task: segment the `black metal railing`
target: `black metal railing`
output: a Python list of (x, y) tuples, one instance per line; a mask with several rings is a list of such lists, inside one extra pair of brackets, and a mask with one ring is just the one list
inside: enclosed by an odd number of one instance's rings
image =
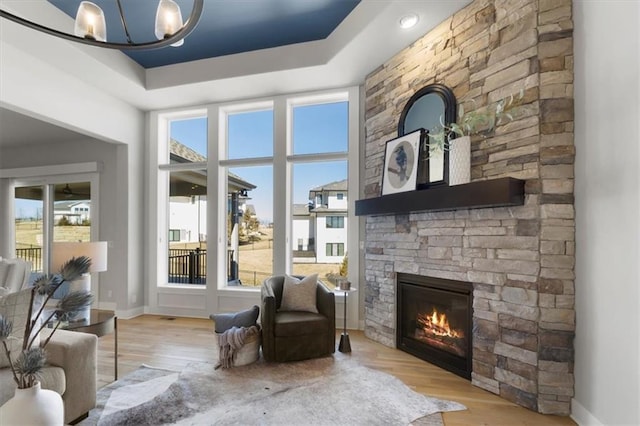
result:
[[(168, 264), (168, 282), (179, 284), (197, 284), (202, 285), (206, 284), (206, 276), (207, 272), (206, 261), (206, 249), (195, 248), (197, 249), (169, 249)], [(42, 272), (42, 247), (31, 247), (29, 248), (16, 248), (16, 257), (32, 263), (32, 272)], [(238, 270), (238, 276), (239, 282), (234, 279), (235, 283), (250, 286), (259, 286), (267, 278), (273, 274), (256, 271), (244, 270)], [(233, 252), (234, 251), (230, 250), (227, 259), (229, 269), (232, 262)]]
[(32, 263), (32, 272), (42, 272), (42, 247), (31, 247), (29, 248), (16, 248), (16, 257)]
[(194, 284), (206, 284), (206, 251), (196, 247), (196, 249), (169, 249), (168, 266), (168, 283)]

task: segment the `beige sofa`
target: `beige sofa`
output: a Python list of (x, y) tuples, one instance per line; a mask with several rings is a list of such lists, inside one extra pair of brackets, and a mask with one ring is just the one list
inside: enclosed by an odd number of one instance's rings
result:
[(31, 274), (32, 264), (21, 259), (4, 259), (0, 257), (0, 296), (15, 292), (25, 288), (27, 288), (29, 279)]
[[(62, 395), (65, 413), (65, 424), (71, 424), (75, 421), (84, 418), (96, 403), (97, 369), (97, 337), (91, 334), (62, 330), (57, 330), (46, 348), (48, 365), (44, 370), (40, 378), (43, 388), (54, 390)], [(0, 407), (14, 395), (15, 385), (10, 368), (0, 368)], [(41, 342), (45, 342), (51, 330), (44, 329), (41, 335)]]

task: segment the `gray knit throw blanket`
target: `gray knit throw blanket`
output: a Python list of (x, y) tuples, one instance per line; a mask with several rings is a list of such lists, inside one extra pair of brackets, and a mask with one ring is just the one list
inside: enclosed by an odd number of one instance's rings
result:
[(245, 340), (249, 337), (258, 333), (260, 330), (257, 326), (245, 327), (235, 327), (235, 326), (218, 335), (219, 353), (219, 361), (215, 368), (217, 369), (221, 367), (226, 369), (232, 367), (237, 353), (244, 345)]

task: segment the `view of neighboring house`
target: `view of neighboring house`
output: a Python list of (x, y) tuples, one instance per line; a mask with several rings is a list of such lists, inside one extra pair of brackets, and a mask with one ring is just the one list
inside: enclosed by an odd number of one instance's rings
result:
[[(183, 170), (170, 173), (169, 214), (169, 231), (168, 240), (171, 248), (172, 243), (185, 243), (184, 248), (194, 249), (193, 243), (205, 243), (204, 247), (197, 246), (206, 250), (207, 234), (206, 220), (207, 216), (207, 175), (205, 170)], [(255, 216), (255, 210), (251, 211), (245, 202), (249, 200), (247, 192), (257, 187), (232, 173), (228, 173), (228, 212), (230, 219), (230, 228), (228, 244), (228, 281), (234, 281), (238, 279), (238, 269), (240, 237), (243, 218), (246, 211)], [(206, 162), (207, 159), (190, 148), (171, 138), (170, 145), (170, 159), (172, 163), (183, 163)], [(199, 274), (206, 275), (205, 271), (199, 269)], [(200, 255), (204, 256), (206, 251), (200, 251)], [(170, 276), (170, 283), (174, 280)], [(186, 255), (181, 253), (178, 257)]]
[(309, 204), (293, 204), (293, 232), (292, 247), (295, 262), (304, 263), (340, 263), (347, 252), (347, 216), (348, 184), (347, 179), (312, 188), (309, 192)]
[[(206, 211), (207, 201), (206, 194), (207, 184), (205, 171), (194, 171), (190, 170), (170, 173), (170, 197), (169, 242), (206, 242), (207, 238), (206, 229)], [(230, 172), (228, 178), (229, 211), (237, 211), (236, 220), (232, 223), (239, 228), (243, 216), (246, 209), (247, 192), (257, 187)], [(206, 162), (206, 158), (172, 138), (170, 145), (170, 158), (172, 163)], [(232, 235), (240, 230), (234, 229)]]
[(57, 223), (65, 217), (68, 224), (77, 225), (91, 220), (91, 204), (89, 200), (77, 200), (75, 201), (60, 201), (54, 203), (54, 223)]

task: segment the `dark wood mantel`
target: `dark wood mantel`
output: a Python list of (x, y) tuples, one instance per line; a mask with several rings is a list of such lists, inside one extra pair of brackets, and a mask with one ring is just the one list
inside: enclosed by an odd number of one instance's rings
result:
[(507, 177), (491, 180), (477, 181), (455, 186), (441, 186), (428, 189), (385, 195), (379, 197), (360, 200), (355, 201), (356, 216), (396, 214), (415, 212), (443, 211), (460, 209), (498, 207), (524, 205), (524, 180)]

